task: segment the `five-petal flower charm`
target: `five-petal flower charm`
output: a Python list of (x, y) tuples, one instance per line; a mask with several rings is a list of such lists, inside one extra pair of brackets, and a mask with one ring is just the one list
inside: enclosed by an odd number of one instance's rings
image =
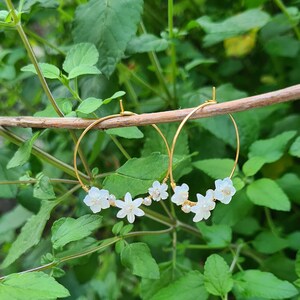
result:
[(88, 192), (83, 201), (87, 206), (89, 206), (93, 213), (97, 213), (101, 211), (101, 209), (106, 209), (110, 207), (109, 201), (108, 200), (109, 196), (110, 196), (108, 191), (103, 189), (99, 190), (99, 189), (95, 187), (91, 187), (91, 188)]
[(161, 185), (159, 181), (154, 181), (154, 182), (151, 188), (148, 189), (149, 193), (150, 197), (151, 195), (152, 200), (157, 201), (164, 200), (168, 198), (168, 194), (167, 191), (168, 187), (167, 184), (163, 183)]
[(135, 219), (135, 216), (142, 216), (145, 214), (143, 210), (138, 207), (143, 203), (143, 198), (138, 198), (134, 200), (132, 200), (132, 195), (128, 192), (127, 192), (124, 197), (124, 201), (118, 200), (115, 201), (117, 207), (121, 208), (121, 209), (117, 214), (117, 218), (122, 218), (127, 217), (127, 219), (129, 223), (133, 223)]
[(214, 198), (225, 204), (227, 204), (231, 201), (232, 197), (236, 192), (236, 190), (234, 187), (231, 179), (227, 177), (228, 178), (222, 179), (224, 180), (219, 179), (215, 181), (215, 186), (216, 188), (214, 192)]
[(211, 213), (210, 211), (214, 209), (215, 208), (214, 195), (214, 191), (210, 189), (210, 190), (207, 191), (205, 196), (204, 196), (200, 194), (196, 194), (198, 201), (196, 205), (191, 208), (191, 211), (195, 213), (195, 215), (193, 219), (194, 222), (198, 222), (204, 219), (206, 220), (210, 217)]
[(176, 186), (174, 190), (174, 195), (171, 197), (171, 201), (176, 204), (178, 205), (182, 205), (187, 199), (188, 201), (189, 192), (188, 194), (189, 188), (187, 184), (183, 184), (180, 186)]

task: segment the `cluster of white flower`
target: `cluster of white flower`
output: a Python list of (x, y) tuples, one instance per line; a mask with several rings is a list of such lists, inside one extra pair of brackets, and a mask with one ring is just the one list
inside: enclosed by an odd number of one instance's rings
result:
[(152, 186), (149, 190), (149, 196), (145, 198), (138, 198), (133, 200), (131, 194), (128, 192), (125, 194), (124, 201), (115, 199), (117, 198), (112, 194), (110, 194), (108, 190), (102, 189), (101, 190), (95, 187), (91, 187), (83, 201), (87, 206), (89, 206), (93, 213), (99, 213), (102, 209), (106, 209), (111, 206), (120, 208), (120, 210), (117, 214), (117, 218), (123, 218), (127, 217), (128, 222), (133, 223), (135, 219), (135, 215), (139, 217), (145, 214), (143, 210), (139, 208), (142, 204), (149, 206), (153, 201), (158, 201), (167, 199), (168, 195), (167, 191), (168, 187), (165, 183), (161, 184), (157, 181), (155, 181)]
[[(117, 198), (104, 189), (99, 189), (93, 186), (89, 191), (83, 201), (88, 206), (89, 206), (93, 213), (99, 213), (102, 209), (106, 209), (111, 206), (121, 208), (117, 215), (118, 218), (123, 218), (127, 217), (128, 222), (133, 223), (137, 215), (139, 217), (145, 214), (143, 210), (139, 208), (142, 204), (147, 206), (151, 206), (152, 200), (157, 202), (168, 198), (168, 191), (167, 193), (168, 186), (165, 182), (161, 184), (159, 181), (154, 181), (153, 185), (148, 189), (149, 195), (145, 198), (138, 198), (133, 200), (131, 195), (128, 191), (125, 195), (124, 201), (115, 199)], [(215, 207), (215, 199), (227, 205), (231, 200), (236, 191), (230, 178), (226, 178), (222, 180), (219, 179), (215, 181), (215, 190), (208, 190), (205, 196), (198, 194), (196, 195), (198, 200), (196, 204), (188, 200), (189, 194), (189, 188), (187, 184), (183, 184), (175, 187), (173, 196), (171, 197), (171, 201), (176, 204), (182, 206), (182, 210), (186, 213), (192, 212), (196, 214), (193, 219), (194, 222), (198, 222), (204, 219), (209, 219), (211, 212)]]
[(188, 200), (189, 194), (189, 188), (187, 184), (183, 184), (180, 186), (176, 186), (174, 190), (174, 194), (171, 198), (172, 202), (178, 205), (182, 205), (182, 210), (186, 213), (192, 212), (196, 214), (193, 219), (194, 222), (198, 222), (204, 219), (210, 218), (211, 212), (209, 212), (215, 208), (215, 200), (218, 200), (224, 204), (228, 204), (231, 200), (236, 191), (230, 178), (226, 178), (222, 180), (221, 179), (215, 180), (215, 190), (208, 190), (205, 196), (200, 194), (196, 194), (197, 198), (197, 203), (195, 204)]

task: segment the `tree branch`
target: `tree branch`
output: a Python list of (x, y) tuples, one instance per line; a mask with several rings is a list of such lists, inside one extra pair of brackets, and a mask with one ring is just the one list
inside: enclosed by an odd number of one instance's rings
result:
[[(237, 100), (210, 105), (205, 107), (194, 114), (190, 119), (195, 119), (208, 117), (243, 111), (270, 105), (300, 99), (300, 84), (298, 84), (287, 88), (259, 95), (244, 98)], [(123, 116), (103, 121), (94, 128), (103, 129), (136, 126), (142, 126), (146, 125), (181, 121), (193, 108), (184, 109), (169, 111), (136, 115), (132, 116)], [(80, 129), (85, 128), (92, 123), (93, 119), (69, 118), (52, 118), (30, 117), (0, 117), (0, 126), (20, 127), (41, 128), (57, 128)]]

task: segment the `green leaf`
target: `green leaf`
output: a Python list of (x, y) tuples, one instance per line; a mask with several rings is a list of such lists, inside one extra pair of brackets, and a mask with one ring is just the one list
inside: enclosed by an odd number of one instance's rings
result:
[(249, 197), (250, 201), (257, 205), (261, 206), (265, 206), (275, 210), (286, 211), (290, 211), (291, 207), (290, 201), (286, 195), (276, 182), (270, 179), (266, 178), (262, 178), (251, 183), (247, 188), (246, 192), (248, 197)]
[(8, 163), (7, 165), (7, 169), (9, 169), (24, 165), (28, 160), (29, 160), (32, 148), (35, 141), (38, 137), (40, 133), (41, 132), (36, 132), (32, 137), (23, 144), (20, 147), (15, 153), (14, 155)]
[(261, 157), (255, 156), (254, 156), (245, 162), (242, 168), (243, 171), (246, 176), (252, 176), (256, 174), (261, 168), (265, 163), (265, 159)]
[(68, 78), (69, 80), (77, 77), (82, 75), (86, 75), (91, 74), (91, 75), (96, 74), (101, 74), (101, 71), (95, 66), (84, 65), (80, 65), (78, 66), (73, 68), (70, 72), (68, 76)]
[(112, 227), (112, 232), (114, 235), (118, 235), (123, 227), (124, 226), (124, 222), (122, 221), (117, 222), (119, 223), (114, 224), (113, 229)]
[(90, 43), (80, 43), (71, 47), (69, 51), (63, 64), (63, 68), (69, 75), (70, 77), (70, 73), (80, 66), (86, 67), (89, 66), (93, 66), (98, 62), (99, 54), (94, 44)]
[(296, 157), (300, 157), (300, 135), (293, 143), (290, 148), (289, 153), (291, 155)]
[(212, 58), (207, 58), (203, 57), (201, 58), (197, 58), (193, 60), (185, 65), (185, 70), (189, 71), (194, 68), (200, 65), (205, 64), (212, 64), (217, 62), (216, 60)]
[(38, 213), (38, 214), (31, 217), (22, 228), (20, 233), (17, 238), (12, 244), (9, 250), (8, 254), (1, 265), (2, 269), (7, 267), (17, 259), (24, 253), (39, 242), (46, 223), (50, 217), (51, 210), (61, 201), (46, 201), (44, 200)]
[(35, 183), (33, 191), (33, 196), (39, 199), (46, 200), (54, 199), (55, 197), (55, 195), (52, 184), (51, 183), (49, 177), (45, 176), (43, 173), (41, 173), (37, 175), (37, 180), (39, 180)]
[(296, 256), (295, 269), (297, 276), (300, 277), (300, 251), (298, 251)]
[(237, 223), (236, 223), (233, 229), (234, 232), (242, 235), (246, 235), (247, 236), (252, 235), (257, 232), (260, 228), (260, 226), (258, 220), (252, 217), (245, 217), (247, 218), (243, 218)]
[(102, 99), (98, 99), (93, 97), (89, 97), (81, 102), (76, 111), (81, 113), (88, 114), (89, 114), (97, 110), (103, 103)]
[(106, 98), (107, 99), (103, 100), (103, 104), (107, 104), (111, 102), (113, 100), (121, 97), (127, 93), (123, 91), (119, 91), (115, 93), (111, 96), (112, 97)]
[(244, 297), (261, 297), (265, 299), (290, 299), (294, 296), (298, 294), (297, 290), (292, 284), (287, 281), (279, 279), (271, 273), (266, 272), (262, 272), (258, 270), (247, 270), (237, 274), (235, 282), (235, 289)]
[(134, 227), (134, 225), (132, 224), (128, 224), (126, 225), (121, 229), (120, 234), (122, 236), (128, 234)]
[(51, 241), (54, 249), (60, 248), (71, 242), (75, 241), (80, 240), (88, 236), (96, 229), (100, 227), (102, 220), (102, 216), (92, 215), (85, 215), (77, 219), (69, 218), (62, 218), (54, 222), (54, 223), (51, 229), (52, 233)]
[(208, 294), (205, 289), (203, 282), (203, 275), (198, 271), (190, 271), (178, 279), (174, 281), (170, 278), (169, 282), (170, 284), (163, 288), (158, 291), (154, 296), (149, 299), (154, 300), (163, 300), (167, 299), (178, 300), (192, 300), (199, 299), (204, 300), (208, 299)]
[(262, 253), (267, 254), (272, 254), (277, 252), (287, 247), (289, 242), (285, 239), (276, 236), (270, 232), (266, 231), (259, 234), (258, 234), (253, 242), (253, 244), (256, 250)]
[[(1, 215), (0, 222), (0, 235), (6, 233), (11, 230), (14, 230), (18, 228), (25, 223), (27, 219), (29, 219), (32, 215), (32, 213), (20, 205), (17, 205), (14, 209), (2, 216)], [(14, 220), (13, 222), (11, 221)]]
[(166, 50), (168, 47), (168, 41), (164, 39), (159, 38), (151, 34), (142, 34), (141, 36), (133, 37), (135, 38), (131, 39), (127, 46), (126, 51), (127, 54), (131, 54), (148, 52), (152, 51), (154, 52), (158, 52)]
[(230, 205), (216, 205), (216, 208), (214, 210), (212, 219), (214, 224), (222, 224), (230, 226), (236, 225), (235, 224), (246, 217), (250, 212), (253, 206), (253, 204), (251, 203), (246, 195), (246, 194), (243, 190), (238, 192), (234, 195), (234, 197), (230, 203)]
[(225, 247), (229, 245), (232, 239), (232, 232), (231, 228), (227, 225), (213, 225), (209, 226), (204, 223), (200, 222), (196, 224), (206, 242), (207, 242), (207, 245), (217, 247)]
[[(0, 153), (0, 181), (17, 180), (18, 180), (19, 176), (19, 172), (15, 171), (18, 169), (7, 169), (7, 165), (9, 160), (10, 155), (11, 157), (11, 152), (9, 152), (1, 148)], [(0, 192), (0, 198), (5, 198), (9, 199), (11, 198), (15, 198), (17, 193), (17, 186), (15, 185), (1, 185)]]
[(99, 52), (101, 59), (99, 63), (100, 71), (108, 77), (114, 72), (116, 65), (124, 55), (124, 53), (128, 43), (136, 33), (137, 27), (141, 19), (141, 15), (143, 10), (143, 0), (121, 0), (117, 1), (111, 0), (104, 1), (92, 0), (87, 3), (81, 5), (76, 9), (75, 18), (75, 24), (73, 32), (74, 40), (77, 42), (90, 42), (95, 44)]
[[(168, 167), (168, 155), (161, 155), (157, 153), (153, 153), (152, 155), (146, 157), (138, 158), (133, 158), (129, 160), (122, 166), (113, 174), (105, 178), (104, 183), (104, 188), (115, 194), (116, 197), (122, 197), (129, 191), (134, 198), (137, 195), (145, 193), (152, 185), (154, 180), (162, 180), (166, 174)], [(173, 167), (174, 171), (185, 161), (186, 157), (174, 157), (173, 163)]]
[(119, 128), (115, 128), (109, 129), (105, 131), (107, 134), (120, 136), (121, 137), (129, 139), (139, 139), (144, 137), (143, 133), (136, 127), (134, 125), (133, 127)]
[(286, 57), (293, 58), (297, 56), (300, 49), (300, 42), (294, 38), (290, 36), (277, 36), (268, 40), (264, 45), (266, 52), (272, 56)]
[[(56, 66), (46, 63), (39, 63), (39, 66), (44, 77), (50, 79), (59, 79), (60, 77), (60, 71)], [(27, 72), (31, 72), (35, 74), (37, 74), (36, 70), (33, 64), (31, 64), (22, 68), (21, 71)]]
[(221, 179), (225, 178), (229, 176), (234, 165), (234, 160), (230, 159), (209, 159), (205, 160), (201, 160), (193, 163), (193, 166), (202, 171), (214, 179)]
[(139, 243), (134, 243), (130, 244), (126, 247), (125, 247), (121, 253), (121, 261), (124, 266), (129, 268), (131, 272), (135, 275), (145, 278), (154, 279), (158, 279), (160, 276), (158, 265), (152, 256), (149, 248), (147, 244), (138, 242)]
[(288, 131), (281, 134), (280, 134), (273, 138), (263, 140), (259, 140), (253, 143), (250, 148), (249, 155), (248, 153), (249, 158), (256, 157), (260, 157), (264, 159), (266, 163), (269, 163), (274, 162), (281, 158), (284, 153), (285, 150), (287, 145), (292, 138), (296, 135), (296, 131)]
[(70, 296), (69, 291), (55, 280), (54, 278), (42, 272), (30, 272), (32, 273), (16, 274), (12, 274), (7, 276), (4, 280), (0, 282), (0, 299), (8, 299), (21, 300), (28, 299), (33, 300), (48, 299), (50, 300), (60, 298), (64, 298)]
[(229, 292), (230, 292), (233, 286), (233, 282), (229, 268), (227, 264), (223, 258), (217, 254), (213, 254), (208, 257), (205, 263), (204, 268), (204, 284), (206, 289), (209, 293), (214, 295), (223, 297)]
[(300, 191), (300, 179), (296, 174), (292, 173), (285, 173), (281, 178), (276, 181), (283, 190), (286, 193), (290, 200), (296, 203), (300, 204), (300, 197), (299, 199)]
[(252, 29), (261, 28), (267, 23), (270, 18), (268, 14), (264, 12), (259, 9), (252, 9), (243, 12), (227, 19), (221, 22), (212, 22), (209, 17), (205, 16), (198, 19), (196, 21), (202, 28), (206, 32), (206, 36), (204, 38), (204, 46), (210, 46), (222, 41), (228, 38), (240, 35)]

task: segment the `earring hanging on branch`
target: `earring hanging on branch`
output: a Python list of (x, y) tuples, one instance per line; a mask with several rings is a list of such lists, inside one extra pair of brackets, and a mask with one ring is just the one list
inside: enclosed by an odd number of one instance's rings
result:
[(175, 147), (179, 135), (184, 125), (194, 113), (206, 106), (216, 104), (215, 88), (213, 88), (213, 99), (209, 100), (195, 108), (182, 120), (174, 136), (170, 151), (169, 170), (171, 187), (172, 187), (174, 193), (171, 198), (172, 202), (181, 207), (182, 211), (186, 213), (192, 212), (196, 214), (193, 219), (194, 222), (198, 222), (204, 219), (205, 220), (209, 218), (217, 200), (225, 204), (229, 203), (236, 192), (231, 179), (237, 166), (239, 156), (240, 144), (239, 134), (237, 125), (232, 115), (228, 114), (233, 124), (235, 131), (237, 144), (234, 164), (229, 176), (223, 179), (219, 179), (215, 181), (215, 190), (211, 189), (207, 190), (205, 196), (196, 193), (197, 202), (189, 201), (189, 186), (184, 183), (178, 187), (176, 184), (173, 177), (172, 166)]
[[(98, 124), (106, 120), (122, 116), (130, 116), (138, 114), (128, 111), (124, 111), (122, 100), (120, 100), (120, 104), (121, 112), (118, 114), (110, 115), (96, 120), (85, 129), (79, 137), (74, 150), (73, 161), (75, 173), (80, 184), (87, 194), (83, 200), (86, 205), (89, 206), (93, 213), (98, 213), (105, 209), (112, 207), (121, 208), (117, 214), (118, 219), (127, 217), (128, 222), (133, 223), (136, 216), (141, 217), (146, 213), (139, 207), (143, 204), (147, 206), (151, 205), (152, 201), (159, 202), (160, 200), (164, 200), (168, 198), (168, 186), (166, 183), (169, 177), (169, 168), (163, 182), (154, 181), (152, 187), (148, 188), (149, 195), (145, 198), (132, 199), (132, 194), (128, 191), (124, 196), (124, 200), (116, 199), (115, 195), (111, 194), (108, 190), (99, 188), (94, 186), (90, 187), (84, 184), (78, 173), (77, 160), (77, 154), (80, 143), (87, 133)], [(150, 125), (155, 129), (163, 140), (167, 150), (168, 155), (170, 158), (170, 149), (165, 137), (159, 128), (154, 124)]]

